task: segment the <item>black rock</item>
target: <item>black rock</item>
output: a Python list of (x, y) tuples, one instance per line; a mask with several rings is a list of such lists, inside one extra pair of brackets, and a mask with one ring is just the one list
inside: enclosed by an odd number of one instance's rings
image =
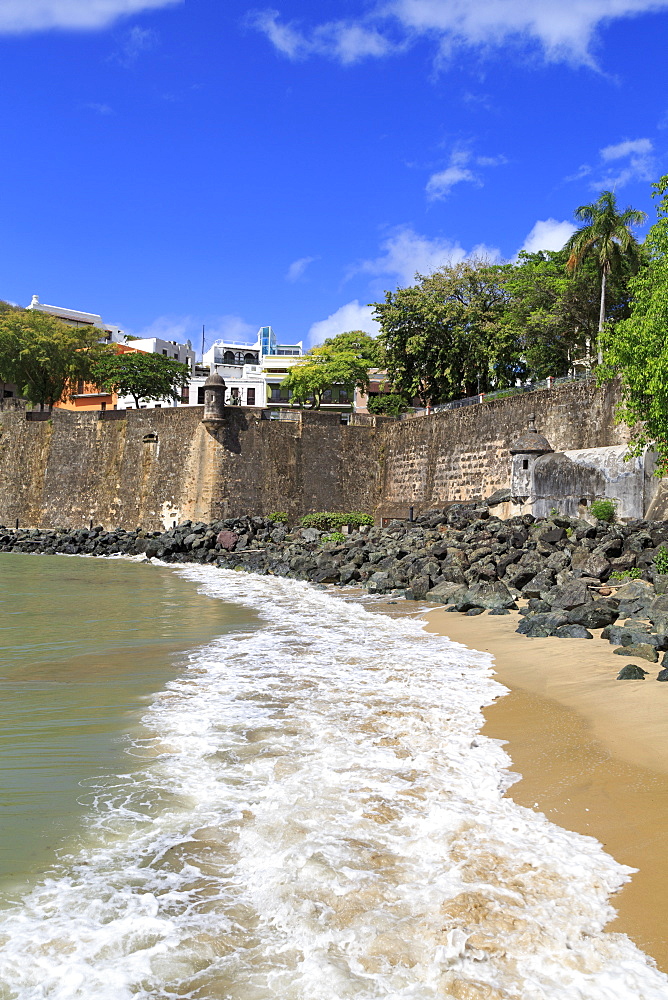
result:
[(603, 601), (594, 601), (593, 603), (582, 605), (573, 609), (568, 612), (568, 618), (571, 623), (594, 629), (603, 628), (611, 625), (618, 619), (618, 611), (613, 605)]
[(493, 608), (488, 610), (488, 615), (494, 616), (503, 615), (509, 615), (511, 610), (504, 608)]
[(658, 654), (656, 648), (651, 645), (643, 643), (644, 644), (634, 644), (618, 648), (612, 651), (617, 655), (630, 656), (634, 656), (648, 660), (651, 662), (657, 662), (658, 658)]
[(483, 613), (485, 609), (480, 607), (473, 607), (464, 613), (468, 616), (475, 616), (479, 615)]
[(668, 668), (664, 668), (660, 670), (658, 674), (656, 679), (663, 682), (668, 681)]
[(561, 638), (592, 639), (593, 635), (583, 626), (579, 624), (568, 624), (558, 628), (551, 633), (554, 637)]
[[(644, 669), (635, 664), (628, 664), (622, 667), (617, 676), (616, 680), (629, 679), (644, 680), (647, 673)], [(668, 674), (668, 670), (664, 672)]]

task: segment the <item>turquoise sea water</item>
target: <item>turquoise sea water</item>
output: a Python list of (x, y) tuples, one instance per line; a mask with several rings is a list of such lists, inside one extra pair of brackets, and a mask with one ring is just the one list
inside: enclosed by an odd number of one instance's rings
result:
[(75, 833), (87, 806), (86, 785), (96, 776), (132, 770), (134, 758), (126, 753), (128, 739), (136, 734), (150, 695), (159, 690), (183, 667), (184, 652), (232, 629), (250, 627), (252, 612), (199, 596), (196, 586), (167, 569), (124, 561), (0, 554), (0, 893), (7, 892), (52, 864), (58, 847)]

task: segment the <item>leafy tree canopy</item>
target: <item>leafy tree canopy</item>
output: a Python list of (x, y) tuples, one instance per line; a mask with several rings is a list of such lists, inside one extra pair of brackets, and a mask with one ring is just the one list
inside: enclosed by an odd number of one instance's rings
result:
[(386, 353), (388, 375), (394, 389), (401, 395), (411, 398), (418, 395), (426, 405), (511, 385), (525, 374), (516, 330), (504, 321), (508, 298), (504, 282), (509, 265), (499, 265), (480, 260), (444, 266), (428, 276), (419, 276), (415, 286), (386, 293), (384, 302), (372, 304), (381, 329), (380, 342)]
[(360, 330), (341, 333), (331, 338), (327, 338), (322, 346), (334, 352), (352, 352), (368, 363), (369, 367), (381, 367), (385, 362), (383, 349), (379, 340)]
[(168, 400), (178, 398), (181, 389), (188, 381), (190, 377), (189, 367), (165, 356), (136, 351), (117, 354), (113, 348), (106, 348), (93, 366), (93, 377), (97, 384), (109, 391), (113, 391), (122, 396), (131, 395), (138, 409), (142, 400)]
[(407, 411), (409, 407), (402, 395), (395, 393), (381, 393), (375, 396), (372, 396), (368, 399), (367, 406), (369, 413), (377, 415), (384, 415), (397, 417), (402, 413)]
[(20, 393), (34, 404), (50, 407), (67, 396), (68, 389), (77, 379), (90, 379), (92, 363), (101, 350), (99, 343), (100, 331), (94, 327), (72, 327), (45, 313), (13, 307), (4, 302), (0, 308), (0, 380), (17, 384)]
[[(570, 237), (565, 246), (569, 254), (567, 265), (569, 272), (574, 273), (587, 258), (593, 258), (596, 262), (600, 276), (599, 336), (606, 319), (606, 283), (610, 274), (620, 272), (624, 266), (637, 270), (641, 257), (639, 245), (630, 228), (645, 221), (646, 216), (644, 212), (628, 207), (623, 211), (619, 211), (614, 193), (610, 191), (603, 191), (596, 202), (578, 207), (575, 211), (575, 218), (585, 224)], [(598, 361), (602, 364), (602, 348), (599, 344)]]
[[(576, 271), (569, 275), (567, 268), (569, 252), (564, 249), (559, 251), (531, 253), (521, 252), (517, 264), (506, 269), (503, 280), (507, 296), (504, 319), (511, 329), (531, 378), (535, 380), (567, 374), (573, 361), (588, 357), (598, 335), (600, 280), (597, 264), (593, 258), (585, 258)], [(628, 314), (628, 281), (631, 275), (631, 264), (623, 259), (619, 269), (609, 277), (607, 288), (608, 316), (614, 321)]]
[(365, 390), (369, 385), (368, 371), (369, 363), (352, 350), (334, 350), (325, 345), (311, 349), (298, 363), (293, 366), (281, 385), (291, 391), (293, 400), (301, 406), (308, 404), (312, 408), (320, 408), (324, 391), (336, 385), (343, 387), (350, 393), (355, 386)]
[(633, 453), (638, 454), (648, 445), (653, 444), (659, 456), (660, 472), (668, 473), (668, 173), (654, 187), (654, 197), (658, 199), (657, 211), (658, 219), (646, 237), (647, 264), (630, 280), (631, 310), (629, 317), (612, 326), (608, 324), (603, 330), (601, 340), (604, 353), (604, 364), (600, 372), (601, 381), (620, 376), (622, 384), (623, 400), (618, 416), (633, 428)]

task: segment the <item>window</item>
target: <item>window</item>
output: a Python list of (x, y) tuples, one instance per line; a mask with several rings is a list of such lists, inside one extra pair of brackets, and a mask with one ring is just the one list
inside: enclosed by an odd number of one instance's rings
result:
[(223, 360), (225, 364), (233, 365), (235, 361), (235, 357), (233, 351), (225, 351), (223, 356)]
[(339, 388), (339, 403), (346, 403), (349, 401), (349, 397), (347, 389), (343, 388)]
[(271, 401), (280, 401), (281, 395), (280, 385), (276, 384), (271, 385)]
[(528, 459), (524, 459), (522, 462), (522, 469), (524, 470), (528, 470), (529, 464), (529, 463)]
[(199, 386), (197, 392), (197, 401), (198, 405), (203, 405), (205, 401), (205, 390), (203, 386)]
[(255, 406), (255, 388), (249, 388), (247, 391), (247, 405), (251, 406)]
[(168, 353), (166, 349), (163, 349), (162, 351), (162, 355), (167, 356)]
[(79, 379), (77, 383), (77, 394), (80, 395), (84, 394), (84, 381), (80, 379)]
[(102, 402), (101, 405), (101, 411), (105, 411), (107, 406), (106, 402)]
[(176, 360), (178, 360), (179, 354), (178, 356), (178, 352), (177, 352), (173, 354), (173, 358)]
[(322, 394), (321, 401), (323, 403), (332, 403), (332, 389), (330, 388), (324, 390)]

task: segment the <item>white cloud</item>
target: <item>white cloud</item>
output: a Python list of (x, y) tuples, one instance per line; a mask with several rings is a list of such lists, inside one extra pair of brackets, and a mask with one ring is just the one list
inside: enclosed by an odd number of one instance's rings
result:
[(441, 58), (447, 58), (456, 48), (471, 47), (483, 50), (515, 43), (538, 47), (549, 61), (563, 61), (578, 65), (594, 65), (591, 50), (599, 28), (611, 21), (668, 10), (668, 0), (553, 0), (388, 0), (369, 15), (355, 20), (327, 22), (305, 32), (293, 25), (280, 23), (278, 11), (268, 10), (256, 13), (252, 24), (265, 33), (279, 51), (292, 59), (314, 54), (326, 55), (345, 63), (365, 57), (381, 57), (404, 49), (416, 39), (425, 36), (437, 40)]
[(561, 250), (568, 239), (577, 229), (570, 221), (559, 221), (552, 218), (545, 220), (538, 220), (529, 233), (520, 249), (530, 253), (535, 253), (541, 251), (554, 251)]
[(381, 244), (382, 254), (376, 258), (362, 262), (352, 269), (351, 273), (365, 273), (377, 276), (391, 276), (396, 278), (399, 285), (403, 287), (414, 283), (416, 273), (427, 275), (444, 265), (455, 264), (469, 258), (498, 259), (500, 253), (497, 249), (479, 245), (468, 252), (457, 243), (437, 237), (432, 239), (417, 233), (409, 226), (396, 228)]
[(630, 156), (642, 156), (653, 153), (653, 145), (651, 140), (647, 138), (642, 138), (635, 140), (626, 140), (619, 143), (607, 146), (600, 150), (600, 156), (604, 161), (608, 161), (620, 159)]
[(606, 146), (599, 151), (599, 162), (595, 167), (584, 163), (576, 173), (565, 180), (569, 181), (578, 180), (586, 176), (592, 176), (589, 186), (592, 190), (617, 189), (632, 181), (651, 181), (657, 172), (653, 142), (648, 137), (631, 140), (626, 140)]
[(115, 113), (112, 107), (104, 103), (90, 102), (84, 105), (85, 109), (91, 110), (102, 116), (107, 116), (114, 115)]
[(485, 167), (493, 167), (507, 163), (506, 157), (502, 155), (496, 156), (474, 156), (469, 149), (457, 148), (451, 154), (449, 166), (443, 170), (431, 175), (426, 186), (427, 197), (431, 200), (439, 200), (445, 198), (457, 183), (467, 182), (482, 186), (482, 181), (478, 174), (473, 171), (470, 166)]
[(359, 300), (355, 299), (341, 307), (325, 319), (313, 323), (309, 330), (307, 340), (309, 344), (319, 344), (329, 337), (333, 337), (340, 333), (356, 330), (362, 330), (373, 336), (377, 335), (379, 331), (378, 323), (373, 319), (371, 306), (360, 305)]
[(308, 256), (293, 261), (290, 265), (285, 279), (290, 282), (295, 282), (301, 278), (309, 264), (319, 259), (318, 257)]
[(54, 29), (85, 30), (93, 30), (106, 27), (121, 17), (133, 15), (138, 13), (182, 3), (184, 0), (3, 0), (0, 4), (0, 33), (15, 34)]
[(324, 55), (347, 65), (357, 62), (366, 57), (381, 57), (402, 49), (404, 45), (398, 45), (376, 28), (359, 21), (333, 21), (317, 26), (308, 34), (294, 24), (280, 22), (278, 11), (270, 9), (251, 12), (246, 20), (247, 25), (264, 33), (279, 52), (291, 59), (305, 58), (310, 55)]
[(133, 65), (142, 53), (153, 49), (157, 43), (157, 35), (153, 30), (141, 28), (140, 26), (133, 26), (128, 32), (117, 52), (111, 57), (126, 67)]
[(475, 174), (469, 169), (461, 166), (451, 165), (444, 170), (436, 173), (430, 177), (426, 186), (427, 196), (432, 200), (442, 199), (448, 195), (454, 185), (463, 182), (480, 183)]

